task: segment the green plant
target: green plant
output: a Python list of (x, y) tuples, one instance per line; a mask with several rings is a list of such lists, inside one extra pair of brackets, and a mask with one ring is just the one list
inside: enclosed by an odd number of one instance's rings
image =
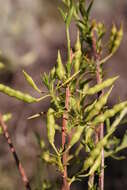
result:
[[(47, 88), (47, 93), (43, 96), (41, 90), (36, 85), (32, 78), (24, 71), (23, 72), (25, 78), (31, 87), (39, 93), (40, 97), (36, 98), (13, 89), (2, 84), (0, 84), (0, 91), (8, 95), (29, 103), (37, 102), (38, 103), (46, 98), (50, 98), (50, 106), (47, 111), (43, 110), (42, 112), (29, 117), (29, 119), (33, 119), (37, 117), (43, 117), (46, 112), (47, 122), (47, 134), (49, 145), (45, 144), (42, 139), (39, 139), (41, 149), (42, 149), (41, 159), (48, 164), (55, 165), (57, 168), (62, 178), (62, 190), (69, 190), (73, 182), (77, 180), (82, 180), (82, 178), (89, 176), (88, 183), (88, 189), (93, 190), (97, 189), (104, 190), (104, 159), (110, 156), (114, 157), (121, 150), (127, 147), (126, 138), (127, 138), (127, 134), (125, 134), (119, 145), (114, 137), (114, 133), (127, 113), (127, 101), (122, 102), (115, 105), (111, 108), (108, 107), (107, 101), (115, 82), (118, 78), (118, 76), (104, 80), (104, 73), (103, 66), (106, 61), (112, 57), (118, 48), (122, 39), (123, 33), (122, 24), (118, 30), (114, 24), (112, 27), (108, 43), (105, 45), (103, 41), (103, 37), (105, 33), (105, 29), (104, 24), (90, 19), (90, 13), (94, 1), (92, 0), (88, 4), (83, 0), (73, 1), (75, 0), (62, 0), (63, 4), (63, 9), (59, 8), (65, 24), (67, 41), (67, 60), (64, 65), (62, 59), (59, 49), (58, 54), (57, 63), (47, 75), (45, 72), (41, 78), (44, 84)], [(74, 50), (71, 49), (70, 32), (69, 32), (72, 19), (74, 21), (77, 27), (77, 41), (76, 39)], [(78, 167), (76, 172), (72, 173), (68, 173), (68, 167), (73, 167), (73, 163), (77, 163)], [(46, 181), (47, 182), (43, 182), (42, 189), (53, 189), (52, 185)], [(61, 143), (57, 147), (55, 135), (57, 132), (61, 137)], [(81, 151), (86, 153), (83, 159), (79, 156)], [(107, 54), (103, 59), (105, 47), (107, 52)], [(96, 175), (99, 178), (97, 183), (94, 179)], [(72, 152), (73, 145), (76, 145)], [(106, 91), (109, 86), (110, 90)], [(51, 144), (52, 150), (49, 147)]]

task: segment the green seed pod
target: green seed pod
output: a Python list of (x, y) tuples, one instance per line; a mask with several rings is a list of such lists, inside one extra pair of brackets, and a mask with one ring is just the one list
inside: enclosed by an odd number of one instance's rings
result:
[(106, 145), (108, 138), (106, 135), (103, 139), (98, 142), (95, 148), (91, 151), (90, 156), (91, 157), (94, 159), (96, 159), (96, 158), (100, 153), (103, 147)]
[(49, 142), (52, 146), (54, 144), (55, 130), (55, 123), (54, 114), (54, 110), (51, 108), (49, 108), (47, 114), (47, 133)]
[(65, 78), (65, 73), (66, 75), (65, 69), (63, 65), (60, 53), (59, 49), (58, 51), (57, 64), (56, 70), (56, 74), (59, 80), (60, 79), (61, 80)]
[(88, 105), (85, 109), (85, 113), (90, 112), (93, 108), (97, 101), (96, 99), (92, 104)]
[(102, 155), (100, 154), (95, 161), (93, 165), (90, 169), (89, 174), (88, 172), (87, 176), (94, 174), (94, 173), (99, 167), (101, 163), (101, 159)]
[(81, 136), (84, 129), (84, 127), (82, 126), (78, 126), (75, 132), (72, 137), (68, 147), (67, 149), (69, 149), (78, 142)]
[(98, 116), (93, 120), (92, 124), (95, 126), (100, 123), (103, 123), (107, 118), (111, 118), (111, 117), (115, 116), (115, 114), (119, 112), (127, 106), (127, 101), (125, 101), (116, 105), (111, 109), (107, 110), (103, 113)]
[(0, 92), (1, 92), (8, 95), (9, 96), (14, 97), (19, 100), (29, 103), (37, 102), (37, 99), (28, 94), (23, 93), (19, 91), (13, 89), (9, 87), (2, 84), (0, 84)]
[(95, 160), (91, 157), (88, 157), (84, 163), (83, 166), (82, 171), (81, 169), (82, 172), (87, 170), (89, 167), (93, 165), (94, 161)]
[[(86, 165), (87, 167), (83, 170), (86, 170), (90, 167), (92, 166), (94, 161), (100, 154), (103, 147), (107, 144), (108, 136), (105, 136), (103, 139), (98, 142), (96, 146), (90, 153), (89, 157), (87, 158), (85, 163), (87, 163)], [(89, 162), (92, 160), (93, 162)]]
[(100, 153), (101, 149), (101, 145), (99, 144), (100, 145), (97, 144), (95, 148), (91, 151), (90, 156), (94, 158), (95, 159)]
[(74, 64), (74, 71), (75, 73), (79, 71), (80, 67), (80, 62), (81, 56), (82, 54), (81, 49), (80, 36), (78, 31), (77, 36), (77, 41), (75, 45), (75, 51)]
[(99, 102), (96, 102), (92, 110), (88, 115), (85, 121), (87, 122), (91, 120), (94, 116), (98, 115), (101, 110), (105, 104), (106, 104), (110, 93), (111, 93), (112, 87), (111, 88), (106, 94), (101, 97), (100, 98), (98, 101)]
[(93, 95), (99, 92), (105, 88), (106, 88), (112, 85), (118, 78), (118, 76), (112, 78), (110, 78), (101, 83), (94, 86), (88, 89), (86, 93), (88, 95)]
[(23, 75), (24, 73), (25, 78), (31, 87), (36, 90), (36, 91), (40, 93), (41, 91), (36, 85), (31, 76), (29, 75), (23, 70)]
[(55, 67), (53, 67), (50, 73), (52, 80), (54, 78), (56, 70)]
[(123, 35), (123, 28), (121, 24), (120, 29), (118, 32), (115, 26), (112, 28), (111, 37), (110, 35), (109, 49), (110, 52), (113, 53), (117, 50), (121, 42)]
[(86, 129), (85, 134), (85, 143), (87, 144), (91, 138), (92, 135), (94, 131), (92, 127), (90, 127)]

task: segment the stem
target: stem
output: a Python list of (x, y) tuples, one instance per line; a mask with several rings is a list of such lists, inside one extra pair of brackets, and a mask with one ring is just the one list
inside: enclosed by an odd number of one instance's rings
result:
[(31, 190), (31, 189), (28, 178), (27, 177), (25, 173), (25, 171), (19, 159), (14, 147), (9, 134), (7, 128), (7, 127), (3, 120), (1, 113), (0, 114), (0, 124), (2, 128), (3, 132), (3, 133), (8, 144), (10, 148), (10, 150), (13, 156), (17, 167), (21, 176), (21, 178), (23, 182), (26, 189), (27, 190)]
[[(102, 81), (101, 73), (100, 62), (99, 63), (100, 56), (97, 52), (96, 47), (96, 38), (94, 34), (94, 30), (93, 32), (92, 45), (93, 50), (93, 54), (96, 65), (96, 74), (97, 84), (100, 84)], [(104, 190), (104, 150), (103, 148), (101, 153), (102, 155), (101, 166), (101, 170), (99, 178), (99, 188), (100, 190)], [(102, 122), (99, 127), (99, 135), (96, 131), (96, 139), (98, 138), (97, 136), (99, 136), (100, 140), (103, 139), (104, 135), (104, 125)], [(104, 93), (103, 90), (98, 94), (98, 98), (104, 95), (102, 94)]]
[(94, 174), (89, 176), (88, 186), (88, 190), (91, 190), (94, 184)]
[(70, 27), (66, 26), (66, 34), (67, 40), (67, 44), (68, 58), (68, 63), (71, 64), (71, 50), (70, 37), (69, 28)]
[[(63, 154), (62, 159), (64, 170), (62, 175), (63, 179), (63, 183), (62, 190), (69, 190), (70, 188), (68, 181), (67, 166), (67, 154), (68, 154), (66, 150)], [(66, 111), (63, 115), (62, 131), (62, 147), (64, 151), (65, 148), (66, 138), (67, 122), (67, 114)], [(69, 88), (67, 85), (66, 91), (65, 104), (66, 110), (68, 110), (69, 103), (69, 99), (70, 93)]]

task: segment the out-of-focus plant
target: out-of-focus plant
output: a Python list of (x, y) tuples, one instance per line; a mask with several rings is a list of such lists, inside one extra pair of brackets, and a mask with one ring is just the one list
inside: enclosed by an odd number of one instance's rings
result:
[[(108, 43), (104, 44), (103, 37), (105, 34), (105, 27), (103, 23), (91, 20), (90, 15), (91, 9), (94, 2), (95, 1), (91, 0), (88, 5), (84, 0), (73, 1), (75, 0), (62, 0), (63, 8), (58, 8), (63, 18), (65, 25), (67, 41), (67, 59), (65, 63), (63, 63), (60, 50), (58, 50), (58, 54), (56, 64), (47, 75), (45, 72), (42, 76), (43, 83), (47, 89), (47, 91), (43, 97), (42, 94), (42, 90), (38, 88), (36, 84), (28, 73), (23, 71), (25, 78), (31, 87), (39, 93), (41, 97), (35, 98), (30, 95), (13, 89), (0, 83), (0, 91), (8, 95), (28, 103), (37, 103), (49, 97), (50, 105), (48, 109), (29, 117), (28, 119), (33, 119), (39, 117), (46, 117), (47, 137), (49, 144), (44, 143), (43, 139), (38, 138), (42, 152), (40, 155), (41, 161), (56, 167), (62, 179), (62, 190), (67, 190), (71, 189), (71, 184), (78, 180), (83, 180), (84, 177), (88, 177), (88, 189), (93, 190), (97, 189), (104, 190), (104, 170), (105, 166), (104, 161), (107, 157), (117, 158), (117, 153), (121, 150), (127, 147), (127, 134), (120, 140), (115, 138), (114, 133), (127, 113), (127, 101), (125, 101), (118, 103), (111, 108), (109, 108), (107, 103), (115, 82), (120, 77), (116, 76), (104, 80), (104, 72), (103, 67), (105, 62), (114, 55), (121, 42), (123, 34), (123, 27), (121, 25), (119, 30), (113, 23)], [(72, 20), (74, 21), (77, 27), (77, 38), (75, 44), (74, 49), (71, 48), (70, 29)], [(43, 183), (41, 189), (57, 189), (56, 184), (55, 187), (46, 179)], [(56, 146), (56, 132), (61, 136), (61, 143)], [(106, 47), (108, 54), (103, 58)], [(81, 151), (85, 153), (83, 157), (79, 156)], [(70, 170), (76, 165), (77, 171)], [(71, 150), (75, 145), (75, 149)]]

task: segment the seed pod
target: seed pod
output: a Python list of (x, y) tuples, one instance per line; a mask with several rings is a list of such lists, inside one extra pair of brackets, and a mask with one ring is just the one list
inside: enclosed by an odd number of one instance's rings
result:
[(61, 79), (65, 78), (65, 73), (66, 75), (65, 69), (63, 65), (60, 53), (59, 49), (58, 51), (57, 64), (56, 70), (56, 74), (58, 78), (58, 79), (63, 80)]
[(85, 109), (85, 113), (86, 113), (90, 112), (93, 108), (97, 101), (96, 99), (92, 104), (88, 105)]
[(108, 136), (106, 136), (98, 142), (95, 148), (91, 151), (90, 156), (91, 157), (95, 160), (99, 154), (100, 154), (103, 147), (107, 144)]
[(92, 127), (90, 127), (86, 129), (85, 134), (85, 143), (87, 144), (91, 138), (92, 135), (94, 131)]
[(47, 114), (47, 133), (49, 142), (52, 146), (54, 144), (55, 130), (55, 123), (54, 114), (54, 110), (51, 108), (49, 108)]
[(110, 78), (101, 83), (94, 86), (88, 89), (86, 93), (88, 95), (93, 95), (99, 92), (105, 88), (106, 88), (112, 85), (118, 78), (118, 76), (112, 78)]
[(78, 72), (80, 67), (80, 61), (82, 53), (81, 50), (81, 46), (79, 32), (77, 34), (77, 41), (75, 45), (75, 51), (74, 64), (74, 72)]
[(36, 85), (31, 76), (29, 75), (23, 70), (23, 75), (24, 73), (25, 78), (31, 87), (33, 87), (33, 89), (34, 89), (38, 92), (40, 93), (41, 91)]
[(102, 155), (100, 154), (95, 161), (92, 167), (91, 166), (89, 173), (85, 176), (88, 176), (94, 174), (94, 173), (99, 167), (101, 163), (101, 159)]
[(93, 165), (93, 163), (95, 160), (100, 154), (103, 147), (107, 144), (108, 136), (105, 136), (103, 139), (98, 142), (95, 148), (91, 151), (89, 156), (86, 160), (83, 168), (85, 169), (83, 170), (86, 170)]
[(82, 126), (78, 126), (75, 132), (72, 137), (68, 147), (67, 149), (69, 149), (78, 142), (84, 129), (84, 127)]
[(94, 126), (100, 123), (102, 123), (108, 118), (112, 118), (110, 117), (116, 116), (114, 115), (124, 109), (127, 105), (127, 101), (124, 101), (124, 102), (117, 104), (111, 109), (107, 110), (103, 113), (96, 117), (95, 118), (92, 122), (92, 123)]
[(106, 94), (101, 97), (100, 98), (98, 101), (99, 102), (96, 102), (91, 112), (90, 112), (85, 120), (87, 122), (91, 120), (94, 116), (98, 115), (100, 111), (107, 102), (107, 100), (109, 96), (110, 92), (111, 94), (112, 86), (111, 88)]
[(88, 157), (85, 161), (83, 165), (83, 167), (81, 171), (81, 172), (86, 171), (89, 167), (93, 165), (94, 161), (95, 160), (91, 157)]
[(118, 32), (117, 30), (115, 26), (115, 24), (112, 29), (112, 30), (109, 43), (109, 51), (112, 53), (114, 53), (118, 48), (121, 42), (123, 35), (123, 28), (121, 24), (120, 29)]
[(0, 84), (0, 92), (1, 92), (8, 95), (8, 96), (15, 97), (15, 98), (25, 102), (30, 103), (37, 102), (37, 99), (28, 94), (23, 93), (19, 91), (13, 89), (9, 87), (2, 84)]
[(54, 78), (56, 70), (55, 67), (53, 67), (50, 73), (52, 80)]
[[(87, 158), (85, 163), (87, 163), (86, 165), (87, 167), (83, 170), (87, 169), (86, 170), (93, 165), (91, 163), (89, 160), (93, 160), (94, 161), (100, 154), (102, 149), (107, 143), (109, 136), (111, 136), (114, 131), (115, 131), (116, 127), (120, 122), (125, 115), (126, 115), (127, 111), (127, 109), (124, 109), (118, 118), (116, 118), (116, 119), (111, 126), (111, 127), (108, 133), (103, 139), (98, 142), (96, 146), (91, 152), (88, 158)], [(126, 104), (127, 106), (127, 101)], [(117, 108), (117, 105), (116, 106)]]

